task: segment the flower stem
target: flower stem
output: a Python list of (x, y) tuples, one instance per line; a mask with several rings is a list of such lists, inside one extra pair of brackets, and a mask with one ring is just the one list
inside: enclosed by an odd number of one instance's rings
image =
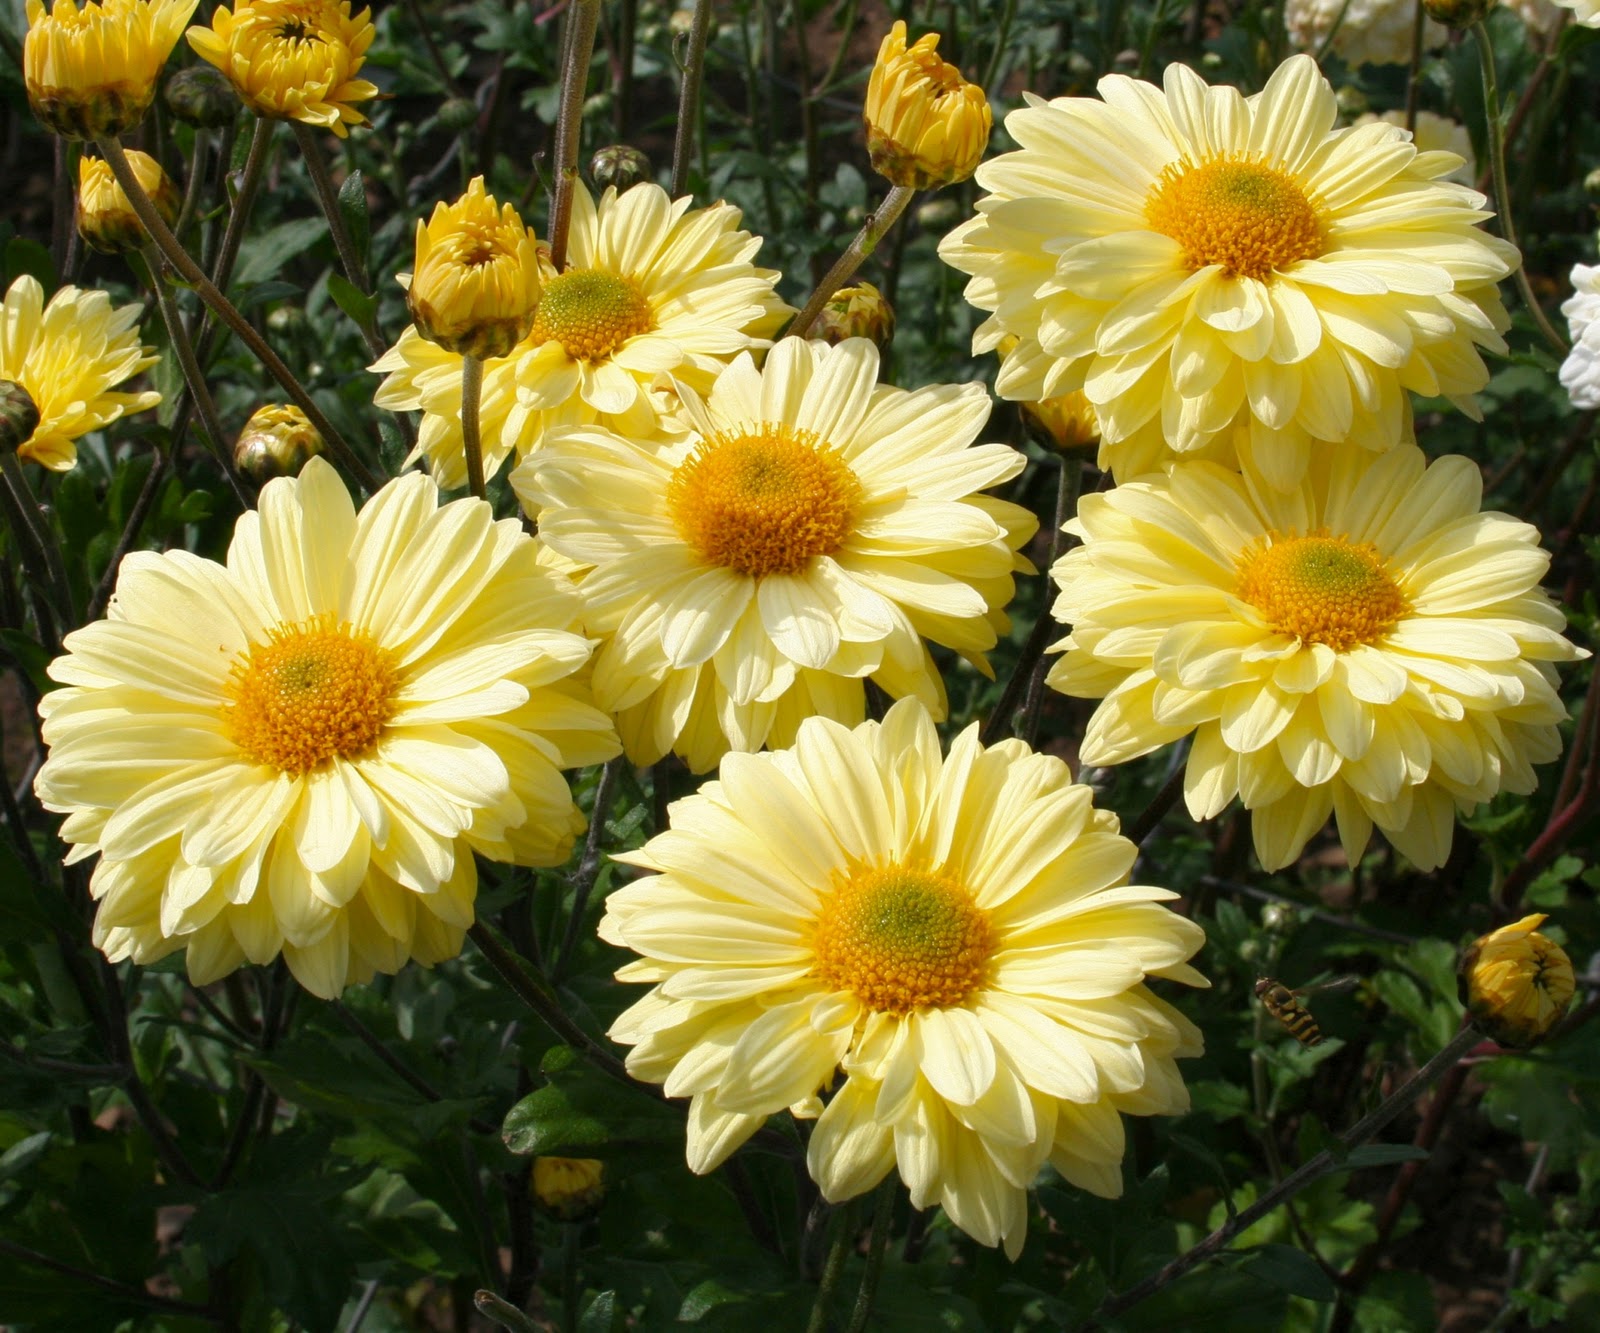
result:
[[(1481, 19), (1471, 27), (1478, 52), (1484, 93), (1487, 135), (1496, 201), (1502, 235), (1512, 246), (1519, 246), (1511, 206), (1511, 197), (1505, 160), (1505, 127), (1502, 120), (1493, 47), (1486, 25)], [(1552, 325), (1532, 289), (1524, 263), (1520, 261), (1512, 274), (1517, 288), (1541, 332), (1558, 355), (1564, 356), (1569, 349), (1566, 341)]]
[(1422, 0), (1414, 0), (1416, 11), (1413, 18), (1407, 86), (1405, 129), (1414, 134), (1416, 125), (1420, 94), (1420, 70), (1425, 27), (1427, 15)]
[(1369, 1141), (1470, 1050), (1485, 1039), (1469, 1022), (1428, 1062), (1374, 1110), (1338, 1138), (1338, 1154), (1326, 1149), (1307, 1161), (1254, 1202), (1155, 1274), (1121, 1294), (1108, 1298), (1096, 1312), (1090, 1326), (1103, 1323), (1159, 1291), (1202, 1262), (1224, 1251), (1232, 1239), (1321, 1177), (1339, 1171), (1343, 1155)]
[(462, 360), (462, 386), (461, 421), (464, 453), (470, 492), (475, 498), (486, 499), (486, 490), (480, 428), (480, 410), (483, 379), (483, 360), (467, 353)]
[(44, 570), (33, 573), (36, 579), (43, 573), (43, 585), (49, 588), (49, 602), (72, 626), (75, 616), (70, 587), (60, 549), (53, 532), (41, 523), (38, 504), (23, 472), (16, 451), (0, 448), (0, 470), (10, 502), (8, 516), (13, 520), (25, 560), (31, 557), (33, 562), (42, 562)]
[(569, 10), (568, 35), (564, 60), (561, 96), (557, 127), (557, 153), (554, 198), (550, 223), (550, 237), (553, 267), (559, 272), (565, 269), (573, 197), (578, 185), (578, 162), (583, 108), (586, 97), (589, 71), (601, 7), (600, 0), (575, 0)]
[(380, 489), (380, 482), (358, 457), (285, 364), (265, 340), (201, 270), (167, 228), (136, 177), (118, 139), (106, 135), (96, 143), (151, 238), (172, 267), (195, 289), (202, 300), (245, 344), (306, 415), (340, 465), (370, 494)]
[[(327, 221), (345, 275), (363, 296), (371, 297), (366, 268), (345, 225), (334, 183), (316, 131), (300, 121), (291, 120), (290, 124), (302, 153), (322, 211)], [(373, 358), (380, 357), (386, 349), (386, 344), (377, 329), (371, 313), (358, 325)]]
[(802, 310), (791, 323), (785, 336), (804, 337), (827, 302), (856, 272), (864, 260), (870, 256), (907, 207), (916, 192), (912, 187), (897, 185), (892, 187), (874, 214), (868, 218), (855, 238), (818, 285)]
[(146, 245), (141, 252), (148, 270), (151, 286), (168, 333), (170, 343), (193, 401), (197, 409), (213, 455), (242, 507), (247, 509), (252, 506), (253, 498), (237, 472), (226, 443), (215, 404), (197, 360), (172, 292), (163, 275), (161, 259), (154, 246)]
[(698, 127), (701, 89), (712, 8), (711, 0), (696, 0), (684, 60), (669, 193), (673, 199), (685, 194), (695, 135)]
[(897, 1176), (891, 1172), (878, 1189), (869, 1238), (869, 1245), (865, 1269), (846, 1333), (864, 1333), (871, 1314), (879, 1281), (899, 1183)]
[(806, 1333), (825, 1333), (829, 1326), (829, 1309), (843, 1273), (846, 1259), (854, 1244), (856, 1201), (851, 1199), (836, 1210), (833, 1219), (832, 1238), (817, 1292), (806, 1328)]
[[(230, 208), (228, 220), (212, 270), (211, 279), (217, 290), (225, 292), (229, 284), (239, 248), (263, 179), (276, 121), (257, 117), (240, 182), (240, 189)], [(209, 309), (196, 342), (200, 364), (205, 365), (215, 334), (215, 317)], [(222, 180), (218, 190), (225, 199), (228, 162), (225, 153), (218, 165)]]

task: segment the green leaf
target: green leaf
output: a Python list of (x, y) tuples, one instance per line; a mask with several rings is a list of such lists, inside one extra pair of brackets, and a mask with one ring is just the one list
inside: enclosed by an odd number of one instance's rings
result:
[(278, 278), (286, 264), (326, 237), (329, 233), (326, 220), (318, 216), (296, 219), (279, 224), (243, 241), (233, 279), (235, 285), (245, 286)]
[(19, 236), (13, 238), (5, 245), (4, 264), (7, 287), (19, 277), (26, 275), (32, 276), (39, 281), (47, 296), (53, 292), (57, 285), (57, 277), (53, 260), (49, 251), (45, 246), (28, 238)]
[(681, 1144), (685, 1130), (681, 1113), (637, 1091), (619, 1086), (615, 1081), (580, 1064), (550, 1073), (551, 1081), (519, 1101), (507, 1114), (501, 1131), (504, 1142), (513, 1153), (524, 1154), (604, 1157), (646, 1145)]
[(1336, 1288), (1328, 1276), (1310, 1255), (1297, 1247), (1280, 1244), (1270, 1244), (1248, 1253), (1242, 1269), (1284, 1292), (1320, 1303), (1330, 1302), (1336, 1298)]
[(1119, 1317), (1116, 1326), (1127, 1333), (1171, 1333), (1179, 1329), (1186, 1333), (1282, 1333), (1289, 1295), (1283, 1289), (1240, 1267), (1217, 1267), (1196, 1272), (1168, 1286)]
[(364, 294), (352, 283), (339, 274), (330, 273), (327, 284), (329, 294), (342, 311), (360, 327), (365, 327), (374, 316), (378, 302), (377, 297)]
[(358, 170), (352, 170), (338, 189), (338, 208), (345, 227), (353, 245), (363, 271), (367, 270), (370, 241), (370, 222), (363, 174)]
[(41, 694), (57, 688), (56, 682), (49, 679), (45, 671), (53, 657), (42, 645), (23, 631), (12, 629), (0, 629), (0, 643), (27, 675), (30, 681)]
[(1412, 1161), (1426, 1160), (1430, 1155), (1428, 1150), (1409, 1144), (1379, 1144), (1363, 1145), (1353, 1149), (1343, 1158), (1342, 1166), (1351, 1170), (1392, 1165)]
[(610, 1333), (619, 1326), (615, 1291), (607, 1290), (596, 1294), (583, 1313), (578, 1323), (578, 1333)]

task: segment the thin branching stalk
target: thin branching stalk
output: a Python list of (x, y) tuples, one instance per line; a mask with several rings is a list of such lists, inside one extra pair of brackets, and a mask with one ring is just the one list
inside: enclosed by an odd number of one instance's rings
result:
[(481, 442), (480, 412), (483, 378), (483, 360), (467, 353), (462, 359), (461, 381), (462, 385), (461, 421), (464, 451), (469, 488), (472, 495), (480, 500), (486, 498), (486, 484)]
[(678, 115), (675, 136), (671, 179), (669, 193), (674, 199), (685, 194), (700, 111), (700, 101), (712, 7), (711, 0), (696, 0), (683, 64)]
[(846, 1333), (864, 1333), (870, 1318), (882, 1269), (885, 1250), (893, 1218), (894, 1205), (899, 1185), (898, 1175), (891, 1172), (879, 1187), (877, 1192), (866, 1257), (866, 1265)]
[(867, 220), (849, 246), (820, 282), (802, 310), (789, 326), (786, 336), (804, 337), (829, 299), (850, 280), (865, 260), (870, 256), (904, 211), (916, 193), (913, 187), (897, 185), (892, 187), (876, 211)]
[(253, 496), (236, 469), (222, 429), (218, 412), (188, 336), (174, 296), (163, 274), (161, 258), (153, 245), (146, 245), (142, 252), (153, 292), (168, 333), (170, 345), (181, 369), (188, 391), (197, 409), (213, 456), (243, 509), (251, 507)]
[(1371, 1140), (1412, 1102), (1483, 1039), (1483, 1035), (1468, 1023), (1452, 1040), (1374, 1110), (1339, 1138), (1338, 1155), (1332, 1149), (1319, 1152), (1255, 1201), (1153, 1275), (1123, 1293), (1109, 1297), (1097, 1311), (1090, 1326), (1101, 1323), (1134, 1306), (1171, 1284), (1197, 1265), (1225, 1251), (1234, 1238), (1315, 1181), (1341, 1169), (1342, 1156)]
[(183, 249), (159, 215), (135, 175), (119, 141), (105, 136), (96, 143), (149, 235), (164, 256), (213, 311), (235, 333), (303, 411), (338, 463), (369, 493), (375, 493), (381, 484), (346, 442), (284, 362)]
[[(214, 262), (211, 267), (211, 282), (220, 291), (225, 292), (230, 282), (239, 249), (263, 180), (276, 122), (269, 118), (257, 117), (240, 182), (239, 192), (229, 206), (228, 221)], [(208, 307), (196, 343), (200, 363), (204, 365), (209, 356), (216, 331), (215, 317)], [(219, 172), (222, 178), (221, 190), (225, 198), (228, 160), (224, 154), (219, 163)]]
[[(55, 610), (70, 622), (75, 621), (75, 610), (61, 552), (52, 530), (42, 522), (38, 504), (23, 472), (17, 454), (11, 449), (0, 449), (0, 474), (3, 478), (8, 514), (18, 538), (22, 556), (36, 585), (49, 590), (49, 600)], [(53, 627), (46, 638), (54, 639)]]
[(830, 1326), (829, 1312), (842, 1276), (848, 1255), (853, 1247), (855, 1236), (856, 1200), (850, 1200), (837, 1208), (833, 1214), (830, 1245), (805, 1333), (825, 1333)]
[(1420, 0), (1415, 0), (1416, 9), (1412, 27), (1406, 97), (1406, 113), (1405, 128), (1414, 135), (1417, 119), (1421, 85), (1420, 74), (1426, 19), (1426, 12)]
[(1186, 764), (1178, 762), (1146, 807), (1124, 830), (1123, 835), (1141, 847), (1176, 804), (1184, 789)]
[(607, 820), (623, 770), (629, 764), (625, 756), (619, 756), (604, 764), (596, 789), (584, 851), (572, 880), (573, 900), (555, 963), (555, 975), (559, 977), (565, 974), (576, 947), (591, 895), (599, 873), (602, 847)]
[(569, 25), (557, 128), (555, 193), (549, 230), (553, 265), (558, 272), (565, 270), (573, 200), (578, 184), (578, 165), (583, 109), (586, 98), (589, 72), (601, 8), (600, 0), (573, 0), (569, 13)]
[[(1505, 159), (1505, 126), (1502, 118), (1494, 53), (1487, 26), (1480, 20), (1471, 26), (1479, 57), (1485, 106), (1487, 138), (1501, 232), (1505, 240), (1520, 249), (1514, 222)], [(1512, 273), (1519, 292), (1542, 334), (1559, 356), (1565, 356), (1568, 350), (1566, 341), (1550, 322), (1531, 286), (1524, 262), (1519, 262)]]
[(215, 1324), (223, 1324), (223, 1320), (209, 1307), (167, 1297), (106, 1277), (102, 1274), (61, 1261), (34, 1249), (0, 1238), (0, 1253), (20, 1262), (60, 1274), (85, 1287), (105, 1293), (117, 1301), (164, 1313), (176, 1317), (200, 1319)]
[(75, 228), (74, 191), (70, 170), (70, 146), (68, 141), (56, 135), (53, 140), (54, 149), (53, 168), (51, 256), (56, 273), (64, 273), (67, 269), (69, 248)]
[[(370, 297), (371, 293), (366, 267), (344, 222), (337, 191), (315, 128), (291, 119), (290, 124), (300, 148), (320, 206), (327, 221), (345, 276), (363, 296)], [(358, 325), (373, 358), (381, 357), (386, 349), (386, 343), (377, 329), (374, 317), (370, 314)]]
[[(1345, 19), (1351, 0), (1343, 0), (1328, 31), (1317, 48), (1314, 58), (1318, 66), (1322, 65), (1330, 53), (1335, 39)], [(1418, 0), (1418, 6), (1420, 14), (1420, 0)]]
[(202, 184), (205, 178), (208, 153), (212, 140), (212, 132), (203, 126), (194, 129), (193, 148), (189, 163), (184, 196), (173, 229), (174, 234), (181, 239), (192, 221), (198, 205)]

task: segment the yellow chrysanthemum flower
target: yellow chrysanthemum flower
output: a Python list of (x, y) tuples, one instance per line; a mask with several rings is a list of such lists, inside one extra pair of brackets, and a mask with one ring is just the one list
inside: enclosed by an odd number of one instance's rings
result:
[(1463, 958), (1461, 973), (1466, 1006), (1479, 1026), (1500, 1044), (1519, 1048), (1529, 1046), (1547, 1034), (1566, 1014), (1577, 986), (1572, 960), (1563, 948), (1537, 930), (1548, 917), (1534, 913), (1476, 939)]
[(1189, 1103), (1175, 1059), (1201, 1053), (1200, 1032), (1144, 986), (1150, 976), (1207, 985), (1187, 961), (1205, 940), (1199, 926), (1159, 905), (1175, 893), (1126, 883), (1138, 851), (1060, 761), (1011, 740), (985, 750), (970, 726), (943, 757), (933, 722), (920, 702), (907, 700), (852, 730), (820, 718), (802, 724), (792, 751), (728, 758), (718, 779), (671, 807), (671, 828), (622, 860), (658, 873), (611, 893), (600, 936), (644, 956), (616, 975), (655, 988), (616, 1021), (609, 1035), (630, 1047), (629, 1072), (690, 1098), (686, 1159), (696, 1173), (712, 1171), (777, 1111), (815, 1118), (807, 1164), (827, 1200), (838, 1202), (868, 1191), (896, 1167), (918, 1209), (937, 1202), (968, 1235), (1017, 1257), (1027, 1233), (1026, 1189), (1047, 1160), (1071, 1183), (1106, 1198), (1120, 1195), (1123, 1129), (1119, 1114), (1179, 1114)]
[[(105, 253), (122, 253), (140, 248), (149, 242), (149, 236), (112, 172), (110, 165), (102, 159), (86, 154), (79, 159), (79, 180), (76, 214), (77, 231), (90, 246)], [(165, 222), (171, 227), (179, 212), (181, 196), (177, 186), (154, 158), (137, 150), (129, 149), (124, 151), (135, 176)]]
[[(773, 291), (779, 274), (751, 264), (762, 242), (739, 228), (740, 210), (724, 203), (694, 210), (688, 197), (672, 201), (661, 187), (645, 182), (622, 193), (606, 190), (597, 206), (581, 185), (575, 191), (566, 273), (557, 274), (542, 255), (542, 295), (533, 330), (509, 356), (485, 361), (479, 421), (486, 474), (491, 477), (508, 454), (536, 449), (549, 429), (596, 422), (642, 440), (663, 426), (661, 409), (650, 389), (669, 377), (704, 394), (723, 367), (740, 351), (770, 347), (770, 336), (794, 312)], [(370, 370), (387, 374), (374, 399), (383, 408), (424, 411), (414, 458), (425, 455), (435, 478), (446, 489), (466, 484), (460, 418), (460, 357), (408, 330)]]
[(598, 705), (616, 715), (630, 759), (648, 764), (675, 750), (697, 773), (711, 769), (726, 751), (790, 744), (802, 719), (816, 713), (852, 725), (864, 716), (866, 677), (895, 697), (916, 695), (941, 719), (946, 705), (943, 683), (923, 640), (947, 646), (989, 674), (985, 655), (1006, 627), (1014, 573), (1033, 568), (1016, 553), (1038, 526), (1026, 509), (978, 493), (1018, 474), (1025, 459), (1006, 445), (971, 445), (988, 416), (989, 399), (980, 384), (934, 386), (911, 392), (877, 384), (879, 353), (863, 338), (836, 345), (785, 338), (758, 371), (748, 353), (723, 372), (705, 403), (690, 395), (684, 408), (692, 430), (680, 441), (639, 441), (597, 427), (554, 432), (510, 477), (544, 543), (579, 570), (586, 632), (605, 639), (595, 662)]
[(213, 14), (211, 27), (193, 26), (186, 35), (190, 45), (202, 58), (226, 74), (244, 103), (260, 117), (287, 119), (328, 128), (345, 138), (348, 125), (366, 124), (366, 117), (352, 105), (376, 97), (380, 90), (372, 82), (357, 77), (376, 32), (367, 8), (352, 16), (349, 0), (237, 0), (232, 11), (220, 5)]
[(1451, 844), (1454, 816), (1505, 790), (1527, 794), (1537, 786), (1533, 766), (1560, 753), (1556, 724), (1565, 717), (1552, 663), (1586, 656), (1563, 637), (1564, 617), (1538, 586), (1549, 562), (1535, 528), (1501, 513), (1480, 513), (1481, 479), (1475, 463), (1452, 455), (1427, 466), (1419, 449), (1407, 444), (1380, 456), (1357, 450), (1322, 451), (1299, 486), (1285, 492), (1209, 463), (1187, 463), (1084, 499), (1070, 528), (1085, 542), (1057, 562), (1055, 617), (1073, 629), (1047, 681), (1069, 695), (1102, 699), (1080, 749), (1085, 764), (1118, 764), (1193, 733), (1184, 794), (1195, 819), (1214, 818), (1238, 795), (1251, 812), (1257, 853), (1268, 870), (1289, 865), (1333, 812), (1351, 865), (1358, 861), (1374, 824), (1421, 869), (1442, 865)]
[(437, 203), (430, 220), (416, 222), (414, 272), (398, 276), (406, 287), (408, 308), (421, 336), (453, 353), (483, 359), (505, 357), (530, 333), (540, 296), (540, 266), (536, 238), (511, 203), (499, 204), (485, 189), (483, 176), (476, 176), (455, 204)]
[(1083, 388), (1111, 447), (1155, 430), (1179, 453), (1215, 446), (1239, 451), (1280, 489), (1297, 483), (1315, 439), (1386, 450), (1410, 436), (1410, 392), (1445, 396), (1476, 418), (1472, 394), (1488, 380), (1478, 348), (1502, 351), (1507, 319), (1495, 286), (1519, 262), (1515, 248), (1481, 231), (1483, 195), (1441, 179), (1460, 164), (1452, 154), (1419, 153), (1399, 128), (1381, 122), (1338, 131), (1336, 96), (1309, 56), (1286, 60), (1256, 97), (1209, 86), (1183, 65), (1168, 66), (1163, 90), (1120, 75), (1100, 80), (1101, 97), (1038, 101), (1009, 115), (1006, 127), (1022, 148), (986, 163), (976, 177), (991, 194), (939, 246), (944, 260), (972, 276), (966, 298), (993, 315), (977, 330), (974, 349), (987, 351), (1010, 332), (1021, 339), (996, 386), (1006, 399), (1036, 400)]
[(964, 80), (959, 69), (937, 56), (938, 33), (927, 33), (908, 48), (906, 23), (897, 20), (882, 41), (869, 83), (863, 112), (871, 166), (893, 184), (923, 190), (968, 179), (980, 161), (992, 131), (992, 114), (983, 89)]
[(38, 119), (54, 132), (67, 138), (88, 139), (119, 135), (139, 125), (154, 98), (159, 76), (198, 0), (86, 0), (81, 9), (75, 0), (56, 0), (48, 13), (42, 0), (27, 0), (28, 29), (24, 44), (24, 76), (29, 103)]
[(129, 413), (146, 410), (161, 401), (159, 392), (112, 392), (114, 387), (156, 363), (159, 358), (140, 342), (137, 326), (142, 310), (137, 304), (114, 309), (107, 293), (64, 286), (45, 304), (42, 286), (29, 275), (15, 280), (0, 305), (0, 378), (21, 385), (33, 399), (40, 418), (30, 437), (20, 444), (20, 456), (55, 471), (70, 470), (77, 458), (75, 440)]
[(314, 458), (298, 478), (272, 481), (237, 525), (225, 566), (180, 551), (128, 555), (107, 618), (69, 635), (49, 674), (63, 685), (40, 703), (49, 755), (34, 784), (45, 808), (69, 815), (61, 829), (74, 861), (98, 854), (90, 892), (99, 904), (93, 939), (109, 958), (146, 963), (182, 948), (196, 984), (282, 954), (300, 983), (324, 998), (414, 958), (425, 965), (454, 956), (473, 917), (476, 854), (529, 866), (561, 863), (584, 824), (559, 770), (608, 759), (618, 749), (614, 731), (575, 678), (591, 647), (570, 629), (578, 601), (568, 585), (538, 565), (536, 545), (513, 519), (496, 523), (487, 504), (467, 499), (440, 506), (433, 483), (415, 472), (389, 483), (358, 514), (335, 470)]

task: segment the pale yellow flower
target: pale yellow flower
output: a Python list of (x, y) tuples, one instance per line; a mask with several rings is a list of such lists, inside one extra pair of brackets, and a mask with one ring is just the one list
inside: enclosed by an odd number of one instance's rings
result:
[(81, 9), (75, 0), (57, 0), (48, 12), (42, 0), (27, 0), (28, 29), (24, 44), (24, 75), (29, 102), (36, 116), (54, 132), (68, 138), (87, 139), (119, 135), (139, 125), (154, 98), (159, 77), (198, 0), (86, 0)]
[(352, 105), (379, 95), (375, 84), (357, 77), (376, 32), (367, 8), (352, 16), (350, 0), (237, 0), (232, 11), (220, 5), (213, 14), (211, 28), (195, 25), (186, 33), (190, 46), (206, 61), (224, 71), (247, 106), (258, 115), (274, 119), (288, 119), (331, 129), (338, 137), (346, 137), (348, 125), (366, 124), (366, 117)]
[[(90, 246), (105, 253), (120, 253), (141, 248), (150, 242), (149, 235), (114, 176), (108, 162), (85, 153), (79, 160), (79, 179), (76, 214), (77, 231)], [(136, 178), (169, 228), (176, 218), (181, 204), (181, 195), (176, 185), (156, 160), (143, 152), (129, 148), (125, 154)]]
[[(1413, 141), (1420, 154), (1444, 153), (1456, 159), (1439, 179), (1473, 187), (1477, 177), (1477, 164), (1470, 135), (1465, 125), (1453, 119), (1420, 109), (1416, 115)], [(1378, 114), (1369, 112), (1357, 118), (1353, 123), (1356, 128), (1379, 120), (1404, 129), (1408, 115), (1402, 108)]]
[(323, 998), (413, 959), (427, 965), (455, 955), (474, 916), (477, 856), (524, 865), (560, 864), (584, 825), (560, 769), (605, 760), (618, 749), (614, 732), (577, 677), (591, 648), (571, 627), (578, 600), (566, 583), (543, 569), (517, 520), (494, 521), (487, 503), (467, 499), (443, 505), (428, 478), (412, 472), (388, 484), (357, 513), (335, 470), (313, 458), (298, 477), (271, 481), (237, 524), (225, 566), (177, 550), (126, 556), (107, 617), (69, 635), (49, 674), (62, 685), (40, 703), (49, 755), (34, 784), (44, 807), (68, 816), (60, 830), (74, 860), (99, 855), (89, 890), (98, 904), (93, 938), (109, 959), (148, 963), (181, 948), (197, 985), (282, 955), (301, 984)]
[(1100, 699), (1081, 747), (1083, 763), (1118, 764), (1192, 734), (1184, 795), (1195, 819), (1213, 818), (1237, 796), (1251, 812), (1257, 855), (1268, 870), (1290, 864), (1333, 813), (1350, 863), (1357, 864), (1374, 824), (1421, 869), (1442, 865), (1451, 845), (1455, 816), (1504, 791), (1526, 794), (1537, 786), (1533, 765), (1557, 757), (1564, 713), (1553, 663), (1586, 656), (1563, 637), (1564, 616), (1538, 586), (1549, 562), (1534, 528), (1501, 513), (1480, 513), (1481, 477), (1471, 460), (1448, 456), (1428, 465), (1415, 445), (1377, 455), (1350, 449), (1320, 452), (1298, 486), (1283, 491), (1207, 462), (1184, 463), (1084, 499), (1070, 530), (1084, 539), (1053, 570), (1061, 592), (1053, 614), (1073, 630), (1047, 680), (1066, 694)]
[(980, 493), (1018, 474), (1025, 459), (1004, 444), (972, 445), (990, 413), (982, 385), (938, 385), (910, 392), (877, 383), (879, 353), (863, 338), (828, 344), (785, 338), (769, 353), (762, 370), (744, 353), (723, 373), (704, 402), (685, 389), (689, 435), (678, 441), (640, 440), (596, 427), (555, 432), (511, 474), (512, 485), (539, 526), (540, 539), (578, 570), (586, 632), (604, 640), (596, 659), (596, 700), (616, 716), (630, 759), (647, 764), (675, 750), (698, 772), (712, 768), (726, 751), (789, 744), (803, 718), (817, 713), (851, 724), (864, 717), (866, 678), (894, 697), (914, 694), (942, 719), (945, 687), (924, 641), (949, 647), (988, 675), (986, 655), (1006, 628), (1015, 572), (1033, 568), (1016, 553), (1038, 526), (1029, 511)]
[(1108, 447), (1155, 430), (1178, 453), (1217, 447), (1248, 457), (1274, 485), (1294, 487), (1317, 441), (1384, 450), (1410, 437), (1410, 393), (1444, 396), (1476, 418), (1472, 394), (1488, 381), (1479, 348), (1503, 352), (1508, 321), (1495, 285), (1518, 264), (1515, 248), (1482, 231), (1484, 196), (1440, 178), (1456, 165), (1448, 155), (1418, 152), (1398, 127), (1380, 123), (1340, 130), (1335, 95), (1309, 56), (1296, 56), (1278, 67), (1261, 93), (1247, 98), (1231, 87), (1210, 87), (1183, 65), (1168, 66), (1163, 89), (1119, 75), (1100, 80), (1100, 97), (1037, 102), (1008, 116), (1007, 128), (1021, 148), (981, 165), (976, 178), (990, 193), (939, 248), (946, 261), (971, 276), (966, 298), (991, 314), (975, 335), (975, 351), (993, 349), (1008, 332), (1021, 340), (997, 380), (1002, 397), (1031, 402), (1082, 388), (1094, 406)]
[(1542, 913), (1530, 915), (1478, 938), (1464, 956), (1462, 970), (1467, 1006), (1476, 1023), (1501, 1045), (1527, 1047), (1546, 1035), (1567, 1012), (1576, 989), (1574, 969), (1568, 953), (1536, 929), (1548, 918)]
[(985, 749), (970, 726), (943, 757), (934, 724), (920, 701), (906, 700), (852, 730), (816, 717), (801, 725), (792, 750), (727, 759), (717, 779), (671, 807), (671, 828), (621, 860), (656, 873), (611, 893), (600, 936), (643, 956), (616, 975), (654, 988), (612, 1025), (634, 1077), (662, 1083), (668, 1096), (690, 1096), (686, 1160), (697, 1174), (713, 1170), (778, 1111), (817, 1120), (808, 1141), (807, 1166), (829, 1202), (857, 1197), (897, 1169), (918, 1209), (938, 1203), (967, 1234), (1016, 1258), (1027, 1234), (1026, 1189), (1047, 1161), (1073, 1184), (1107, 1198), (1121, 1194), (1122, 1114), (1178, 1114), (1189, 1102), (1175, 1059), (1201, 1053), (1200, 1031), (1144, 985), (1150, 977), (1207, 985), (1187, 961), (1205, 940), (1200, 927), (1162, 906), (1172, 891), (1127, 884), (1138, 851), (1061, 762), (1013, 740)]
[(41, 284), (29, 275), (15, 280), (0, 305), (0, 379), (20, 384), (32, 397), (40, 418), (30, 437), (21, 443), (20, 455), (56, 472), (71, 469), (77, 458), (75, 440), (128, 414), (154, 407), (162, 398), (156, 391), (114, 392), (113, 388), (158, 362), (153, 349), (142, 346), (137, 327), (142, 310), (134, 303), (115, 310), (107, 293), (70, 286), (59, 288), (46, 305)]
[(864, 114), (869, 155), (873, 168), (895, 185), (925, 189), (968, 179), (981, 159), (992, 129), (992, 115), (983, 89), (964, 80), (959, 69), (937, 56), (938, 33), (927, 33), (908, 48), (906, 23), (897, 20), (882, 41), (869, 81)]
[(530, 333), (540, 296), (539, 258), (534, 232), (524, 224), (512, 203), (498, 204), (479, 176), (472, 179), (466, 192), (453, 204), (437, 204), (429, 221), (416, 223), (414, 271), (399, 276), (407, 291), (407, 305), (420, 334), (450, 352), (484, 359), (506, 357)]

